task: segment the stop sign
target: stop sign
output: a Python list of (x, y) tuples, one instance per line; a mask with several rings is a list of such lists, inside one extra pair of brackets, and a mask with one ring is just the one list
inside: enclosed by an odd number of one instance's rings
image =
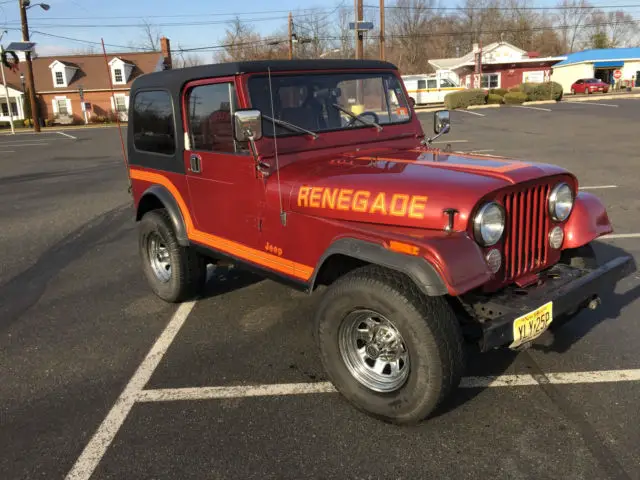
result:
[(615, 70), (613, 74), (613, 75), (616, 80), (620, 79), (622, 77), (622, 73), (621, 70)]

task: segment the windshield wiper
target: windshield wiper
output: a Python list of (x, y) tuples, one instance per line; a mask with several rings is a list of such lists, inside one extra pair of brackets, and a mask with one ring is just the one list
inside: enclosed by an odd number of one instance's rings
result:
[(319, 136), (314, 132), (303, 128), (293, 124), (277, 119), (275, 119), (263, 114), (262, 116), (269, 121), (273, 122), (276, 124), (289, 129), (290, 130), (306, 133), (310, 135), (316, 140)]
[(358, 120), (366, 125), (370, 126), (374, 126), (379, 130), (377, 131), (382, 131), (383, 127), (377, 123), (372, 121), (366, 121), (359, 116), (354, 114), (338, 104), (332, 104), (334, 107), (345, 113), (350, 116), (356, 120)]

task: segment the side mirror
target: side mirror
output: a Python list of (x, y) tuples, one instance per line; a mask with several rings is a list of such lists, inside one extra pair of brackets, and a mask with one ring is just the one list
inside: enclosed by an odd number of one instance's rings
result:
[(450, 112), (447, 110), (439, 110), (434, 113), (434, 133), (439, 134), (445, 134), (449, 132), (450, 128)]
[(239, 110), (234, 113), (234, 136), (236, 141), (243, 142), (251, 140), (255, 141), (262, 138), (262, 118), (260, 110)]

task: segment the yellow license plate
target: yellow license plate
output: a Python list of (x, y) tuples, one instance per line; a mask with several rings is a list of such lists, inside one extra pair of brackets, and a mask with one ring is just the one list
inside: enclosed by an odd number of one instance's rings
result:
[(552, 311), (553, 301), (548, 303), (531, 312), (527, 313), (513, 321), (513, 341), (509, 348), (515, 348), (527, 342), (534, 340), (546, 331), (553, 319)]

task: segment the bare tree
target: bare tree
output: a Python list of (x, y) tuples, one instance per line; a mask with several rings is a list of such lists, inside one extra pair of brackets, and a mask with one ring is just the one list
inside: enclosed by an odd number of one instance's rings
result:
[(155, 51), (160, 51), (160, 33), (159, 28), (145, 19), (141, 22), (141, 38), (138, 46), (148, 50)]
[(250, 26), (242, 22), (239, 18), (235, 18), (230, 24), (222, 41), (221, 49), (214, 56), (214, 60), (222, 62), (277, 58), (285, 58), (287, 48), (286, 44), (287, 42), (286, 38), (264, 38)]
[(572, 53), (579, 44), (583, 34), (584, 26), (590, 20), (593, 10), (592, 5), (586, 0), (562, 0), (556, 5), (559, 9), (557, 16), (558, 26), (561, 32), (561, 37), (567, 53)]
[(176, 49), (172, 53), (174, 57), (172, 63), (174, 68), (182, 68), (200, 65), (204, 64), (203, 60), (198, 54), (191, 52), (185, 52), (181, 45), (179, 43)]
[(613, 48), (631, 46), (637, 44), (640, 36), (640, 29), (637, 23), (632, 16), (622, 11), (611, 11), (605, 12), (601, 10), (593, 10), (588, 21), (588, 27), (585, 29), (583, 46), (586, 48)]

